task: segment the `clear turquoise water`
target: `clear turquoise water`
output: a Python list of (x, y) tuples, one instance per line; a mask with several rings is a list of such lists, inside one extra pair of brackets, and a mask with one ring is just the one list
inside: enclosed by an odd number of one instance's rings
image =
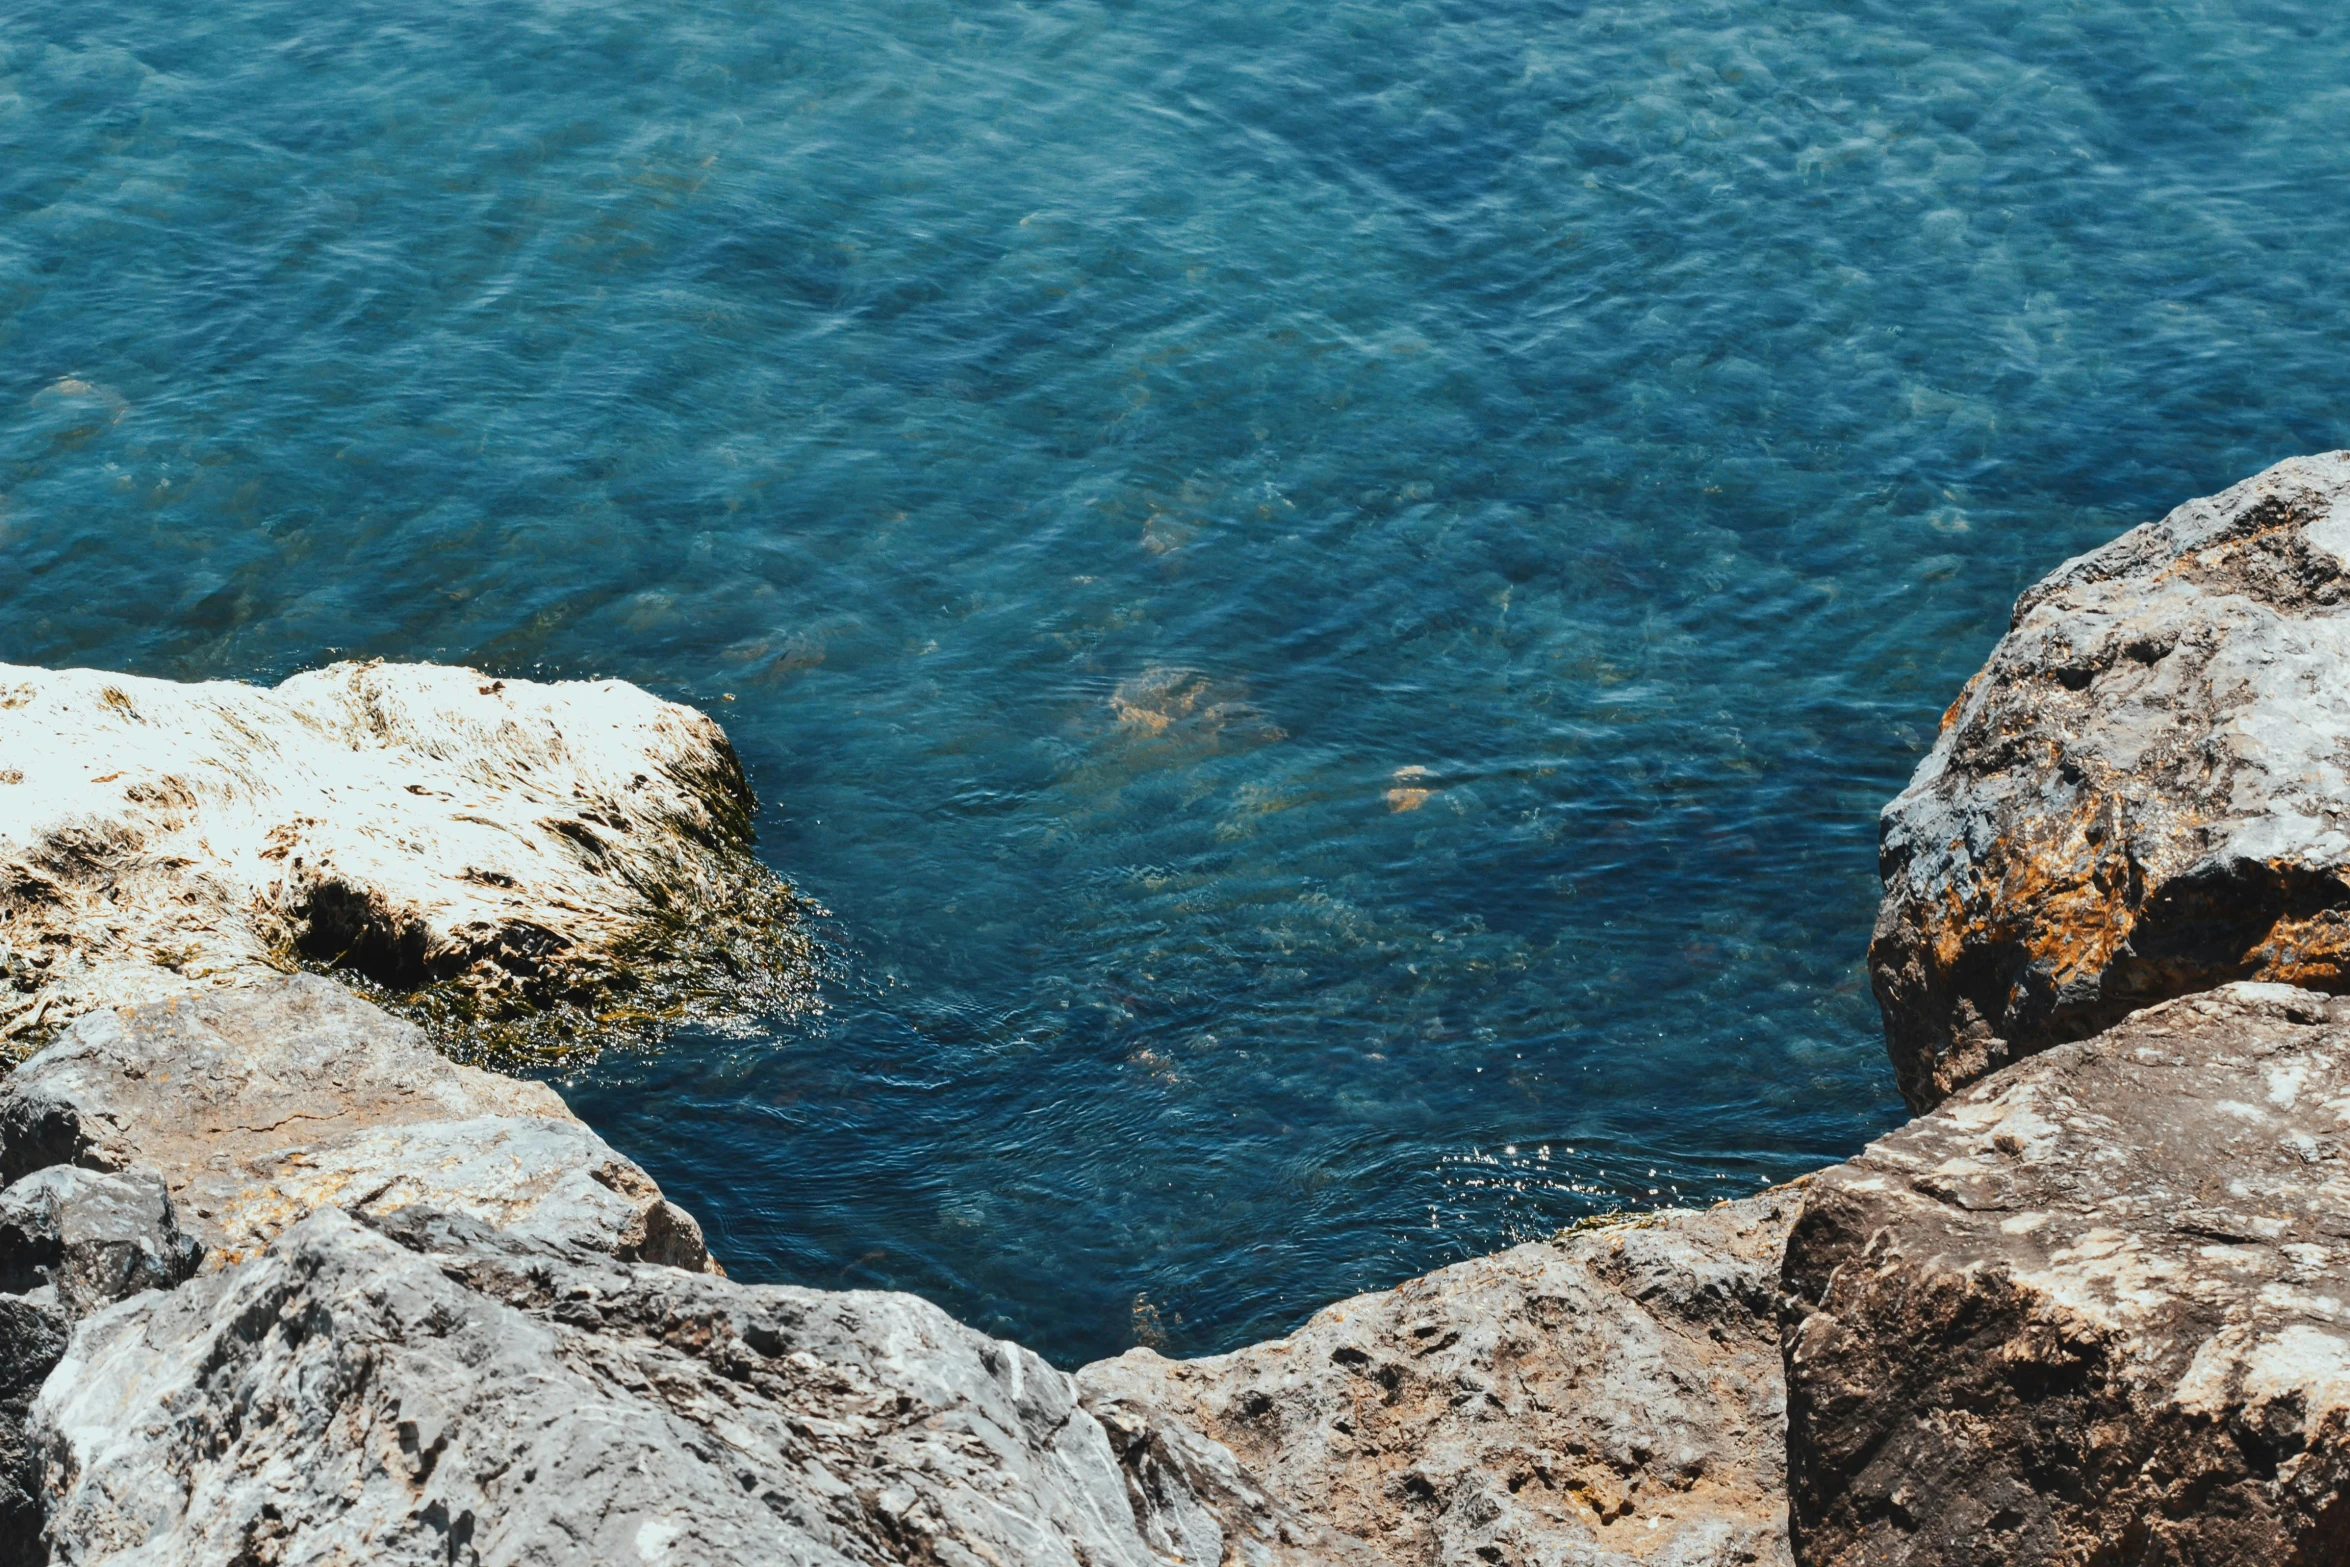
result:
[(2350, 32), (2335, 5), (1627, 0), (1627, 4), (682, 0), (158, 4), (24, 0), (0, 12), (0, 658), (269, 679), (337, 654), (461, 660), (510, 674), (623, 676), (721, 714), (764, 796), (764, 853), (829, 907), (838, 973), (821, 1016), (749, 1042), (690, 1038), (566, 1085), (581, 1110), (703, 1216), (738, 1276), (911, 1288), (1070, 1363), (1151, 1336), (1199, 1352), (1283, 1329), (1319, 1303), (1621, 1203), (1713, 1198), (1846, 1154), (1899, 1116), (1860, 962), (1873, 909), (1873, 821), (2028, 580), (2125, 525), (2292, 452), (2350, 445)]

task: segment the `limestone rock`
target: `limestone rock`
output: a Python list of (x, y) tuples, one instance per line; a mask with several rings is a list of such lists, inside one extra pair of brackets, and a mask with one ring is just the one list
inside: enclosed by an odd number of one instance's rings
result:
[(145, 1289), (171, 1289), (194, 1274), (204, 1248), (178, 1228), (164, 1181), (150, 1170), (112, 1174), (58, 1165), (35, 1173), (0, 1192), (0, 1289), (16, 1295), (47, 1287), (67, 1318), (78, 1318)]
[(2350, 683), (2350, 453), (2291, 459), (2216, 496), (2191, 502), (2065, 565), (2019, 599), (2010, 631), (1948, 713), (1935, 746), (1883, 817), (1881, 865), (1886, 891), (1870, 955), (1902, 1092), (1919, 1109), (2019, 1056), (2108, 1027), (2133, 1009), (2241, 978), (2339, 990), (2350, 982)]
[(677, 1567), (926, 1562), (948, 1567), (1152, 1567), (1103, 1428), (1080, 1406), (1074, 1382), (1026, 1351), (975, 1332), (909, 1295), (751, 1287), (671, 1269), (573, 1257), (418, 1205), (384, 1218), (386, 1236), (331, 1208), (299, 1222), (259, 1257), (166, 1294), (142, 1295), (84, 1323), (33, 1412), (48, 1466), (50, 1551), (59, 1567), (134, 1560), (146, 1567), (226, 1567), (232, 1563), (665, 1563)]
[(2002, 1567), (2065, 1561), (2217, 1567), (2350, 1561), (2350, 1155), (2350, 1002), (2275, 984), (2244, 983), (2145, 1010), (2109, 1031), (2012, 1066), (1813, 1180), (1786, 1249), (1790, 1493), (1796, 1558), (1810, 1567)]
[(318, 976), (299, 975), (137, 1007), (91, 1012), (0, 1084), (0, 1177), (15, 1181), (49, 1164), (71, 1163), (98, 1170), (153, 1169), (168, 1185), (178, 1221), (210, 1250), (215, 1267), (245, 1258), (301, 1216), (328, 1205), (382, 1214), (416, 1202), (468, 1213), (491, 1224), (582, 1253), (616, 1254), (698, 1270), (708, 1265), (697, 1226), (645, 1174), (578, 1122), (550, 1088), (447, 1061), (419, 1030)]
[(739, 764), (716, 723), (622, 682), (504, 682), (452, 667), (337, 664), (266, 689), (228, 682), (181, 684), (92, 671), (0, 666), (0, 1036), (39, 1035), (94, 1007), (158, 999), (268, 976), (302, 959), (347, 967), (402, 995), (428, 988), (462, 1016), (508, 1017), (562, 1002), (631, 1017), (667, 1004), (645, 996), (672, 981), (706, 1000), (731, 987), (750, 1005), (781, 1004), (805, 978), (790, 898), (749, 853), (752, 799)]
[[(1324, 1309), (1290, 1337), (1205, 1360), (1169, 1361), (1144, 1348), (1083, 1368), (1077, 1380), (1106, 1425), (1194, 1430), (1235, 1457), (1274, 1507), (1307, 1517), (1338, 1537), (1326, 1545), (1394, 1566), (1568, 1563), (1589, 1567), (1639, 1562), (1687, 1567), (1786, 1562), (1777, 1283), (1781, 1242), (1795, 1211), (1791, 1194), (1779, 1193), (1516, 1248)], [(1236, 1540), (1260, 1533), (1267, 1509), (1209, 1486), (1194, 1486)]]

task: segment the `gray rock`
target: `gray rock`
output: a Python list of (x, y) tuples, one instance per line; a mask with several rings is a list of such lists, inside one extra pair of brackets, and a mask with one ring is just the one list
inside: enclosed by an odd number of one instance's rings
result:
[(330, 1206), (383, 1214), (414, 1203), (470, 1213), (490, 1224), (580, 1251), (640, 1258), (692, 1269), (709, 1266), (694, 1220), (665, 1201), (651, 1179), (577, 1121), (550, 1088), (446, 1061), (417, 1029), (320, 977), (299, 975), (236, 989), (87, 1014), (0, 1084), (0, 1175), (12, 1180), (63, 1161), (96, 1170), (153, 1169), (166, 1181), (179, 1223), (208, 1248), (215, 1267), (246, 1258), (302, 1215)]
[(1335, 1567), (1385, 1567), (1388, 1559), (1367, 1543), (1343, 1534), (1270, 1494), (1229, 1448), (1145, 1400), (1158, 1391), (1148, 1380), (1136, 1380), (1124, 1362), (1111, 1360), (1080, 1373), (1086, 1408), (1101, 1422), (1119, 1464), (1141, 1536), (1157, 1555), (1178, 1562), (1230, 1563), (1234, 1567), (1293, 1567), (1306, 1563), (1328, 1563)]
[(202, 1256), (203, 1246), (178, 1228), (164, 1180), (150, 1170), (109, 1174), (68, 1166), (41, 1170), (0, 1192), (0, 1289), (18, 1295), (47, 1286), (66, 1317), (74, 1320), (145, 1289), (171, 1289), (193, 1275)]
[(2140, 1012), (2112, 1030), (2012, 1066), (1811, 1181), (1785, 1254), (1790, 1486), (1796, 1557), (1808, 1567), (1985, 1567), (2079, 1561), (2210, 1567), (2350, 1560), (2350, 1134), (2350, 1001), (2271, 984), (2238, 984)]
[(143, 1294), (84, 1322), (34, 1408), (34, 1428), (48, 1459), (48, 1545), (59, 1567), (134, 1559), (145, 1567), (225, 1567), (241, 1563), (724, 1564), (938, 1563), (942, 1567), (1145, 1567), (1158, 1561), (1140, 1535), (1109, 1440), (1065, 1374), (906, 1295), (746, 1287), (709, 1275), (576, 1257), (459, 1216), (412, 1205), (382, 1219), (383, 1234), (331, 1208), (299, 1221), (260, 1256), (166, 1294)]
[(1903, 1094), (1921, 1110), (2010, 1060), (2111, 1025), (2135, 1008), (2242, 978), (2350, 989), (2350, 682), (2350, 453), (2293, 459), (2216, 496), (2192, 502), (2062, 567), (2019, 599), (2010, 631), (1947, 714), (1937, 743), (1882, 819), (1884, 893), (1870, 964)]
[(1242, 1486), (1193, 1483), (1189, 1490), (1237, 1543), (1277, 1533), (1286, 1512), (1328, 1531), (1323, 1547), (1339, 1559), (1468, 1567), (1489, 1563), (1624, 1567), (1636, 1562), (1686, 1567), (1786, 1562), (1777, 1283), (1781, 1243), (1796, 1204), (1780, 1192), (1700, 1212), (1679, 1212), (1512, 1249), (1326, 1308), (1290, 1337), (1204, 1360), (1170, 1361), (1142, 1348), (1078, 1372), (1087, 1403), (1114, 1430), (1161, 1429), (1179, 1468), (1187, 1430), (1212, 1469), (1219, 1451), (1235, 1456)]
[(46, 1291), (38, 1297), (0, 1293), (0, 1567), (43, 1567), (48, 1558), (40, 1537), (44, 1509), (43, 1466), (39, 1449), (26, 1428), (31, 1401), (66, 1349), (69, 1325)]

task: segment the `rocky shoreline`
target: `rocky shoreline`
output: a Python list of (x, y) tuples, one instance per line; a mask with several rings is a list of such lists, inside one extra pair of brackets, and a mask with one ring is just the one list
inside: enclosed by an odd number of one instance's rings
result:
[(1845, 1164), (1756, 1199), (1569, 1232), (1326, 1308), (1285, 1339), (1187, 1363), (1140, 1350), (1066, 1374), (907, 1295), (739, 1285), (708, 1256), (696, 1222), (542, 1087), (447, 1058), (417, 1025), (303, 965), (350, 968), (414, 1018), (489, 1024), (565, 1009), (579, 1026), (789, 1000), (794, 906), (748, 855), (748, 790), (715, 724), (618, 683), (548, 687), (429, 667), (335, 666), (267, 691), (0, 667), (0, 1033), (26, 1055), (0, 1086), (0, 1564), (534, 1563), (1351, 1564), (1363, 1567), (2350, 1563), (2350, 998), (2350, 641), (2350, 454), (2293, 460), (2070, 562), (2033, 589), (1883, 824), (1884, 903), (1869, 960), (1901, 1086), (1920, 1116)]

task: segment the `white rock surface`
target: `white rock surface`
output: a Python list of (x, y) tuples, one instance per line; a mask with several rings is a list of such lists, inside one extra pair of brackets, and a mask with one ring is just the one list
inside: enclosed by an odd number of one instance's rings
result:
[(47, 1461), (50, 1552), (58, 1566), (230, 1567), (234, 1564), (667, 1564), (672, 1567), (934, 1563), (942, 1567), (1159, 1567), (1138, 1532), (1109, 1443), (1066, 1375), (908, 1295), (750, 1287), (661, 1267), (573, 1261), (413, 1207), (389, 1220), (404, 1246), (333, 1209), (303, 1220), (259, 1258), (168, 1293), (142, 1295), (85, 1322), (35, 1404), (31, 1427)]
[(203, 1255), (201, 1244), (179, 1227), (164, 1182), (151, 1171), (103, 1172), (70, 1166), (51, 1166), (0, 1190), (0, 1291), (22, 1294), (44, 1291), (68, 1320), (79, 1318), (144, 1289), (171, 1289), (194, 1274)]
[(2192, 501), (2061, 567), (2018, 599), (2011, 628), (1946, 715), (1939, 739), (1882, 819), (1880, 867), (1886, 888), (1869, 960), (1901, 1088), (1917, 1110), (2024, 1055), (2110, 1026), (2135, 1009), (2242, 978), (2350, 990), (2350, 602), (2350, 452), (2293, 458), (2214, 496)]
[(401, 992), (436, 983), (495, 1015), (565, 1001), (602, 1006), (631, 988), (631, 951), (705, 929), (778, 892), (748, 852), (751, 794), (723, 733), (709, 718), (618, 681), (549, 684), (491, 679), (464, 668), (340, 663), (263, 688), (228, 682), (184, 684), (93, 671), (0, 667), (0, 1037), (43, 1034), (94, 1006), (147, 1001), (266, 976), (307, 958), (346, 965)]

